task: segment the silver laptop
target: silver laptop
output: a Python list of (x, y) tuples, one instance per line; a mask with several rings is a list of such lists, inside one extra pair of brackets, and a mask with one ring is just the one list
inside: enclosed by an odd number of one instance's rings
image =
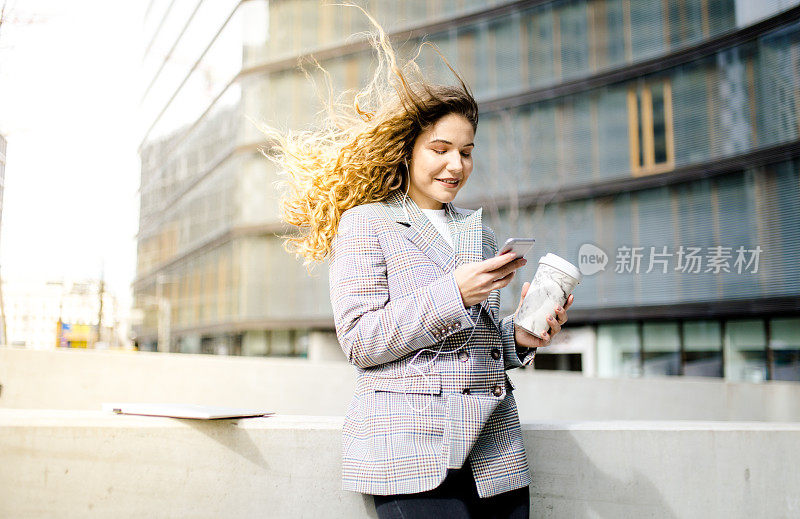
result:
[(206, 420), (240, 418), (257, 417), (269, 415), (274, 413), (259, 410), (210, 406), (190, 404), (172, 403), (102, 403), (103, 412), (112, 412), (116, 414), (168, 417)]

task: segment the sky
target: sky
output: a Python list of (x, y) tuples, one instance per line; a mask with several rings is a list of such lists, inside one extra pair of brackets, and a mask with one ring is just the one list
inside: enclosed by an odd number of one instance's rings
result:
[(0, 130), (8, 141), (0, 248), (0, 264), (3, 280), (28, 279), (40, 280), (99, 278), (102, 271), (109, 290), (116, 294), (124, 308), (130, 305), (130, 285), (135, 274), (138, 207), (140, 121), (136, 118), (142, 89), (140, 76), (142, 16), (147, 2), (118, 0), (7, 0), (7, 19), (0, 30)]

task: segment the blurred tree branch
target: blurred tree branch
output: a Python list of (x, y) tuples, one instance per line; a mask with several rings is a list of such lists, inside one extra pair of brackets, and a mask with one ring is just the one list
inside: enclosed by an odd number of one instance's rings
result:
[(2, 27), (5, 21), (6, 15), (5, 16), (7, 5), (7, 1), (4, 1), (1, 7), (0, 8), (0, 35), (2, 35)]
[(4, 0), (0, 6), (0, 41), (2, 41), (2, 35), (4, 26), (10, 25), (19, 26), (30, 25), (38, 23), (44, 20), (44, 18), (32, 14), (22, 17), (17, 15), (13, 7), (8, 0)]

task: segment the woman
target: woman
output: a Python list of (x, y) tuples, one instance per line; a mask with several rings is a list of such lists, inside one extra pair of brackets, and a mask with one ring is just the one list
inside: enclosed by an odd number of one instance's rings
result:
[(306, 232), (288, 240), (289, 248), (311, 261), (330, 257), (330, 290), (338, 339), (345, 354), (358, 371), (356, 390), (346, 415), (343, 433), (343, 489), (374, 495), (379, 517), (528, 517), (530, 477), (511, 384), (504, 371), (520, 366), (561, 329), (573, 297), (550, 317), (550, 335), (540, 339), (514, 327), (512, 315), (499, 321), (499, 289), (508, 285), (525, 260), (498, 254), (494, 233), (482, 223), (482, 211), (465, 211), (451, 204), (471, 175), (478, 107), (468, 88), (452, 68), (461, 86), (449, 87), (427, 84), (412, 59), (401, 71), (383, 31), (377, 26), (378, 71), (370, 85), (356, 96), (352, 116), (341, 105), (330, 108), (324, 129), (285, 136), (269, 131), (277, 144), (275, 157), (287, 175), (288, 191), (282, 201), (283, 218)]

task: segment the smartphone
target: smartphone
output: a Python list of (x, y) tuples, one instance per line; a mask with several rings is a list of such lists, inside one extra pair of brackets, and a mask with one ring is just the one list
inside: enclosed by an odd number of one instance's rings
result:
[(536, 239), (528, 238), (509, 238), (500, 249), (498, 255), (501, 255), (510, 252), (514, 254), (517, 258), (521, 258), (533, 248)]

